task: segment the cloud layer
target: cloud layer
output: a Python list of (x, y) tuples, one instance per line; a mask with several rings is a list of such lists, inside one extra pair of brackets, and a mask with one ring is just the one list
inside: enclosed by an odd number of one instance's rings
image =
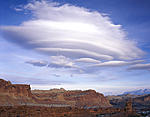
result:
[(42, 67), (47, 65), (49, 63), (46, 61), (40, 60), (42, 61), (36, 60), (29, 60), (31, 61), (26, 61), (26, 63), (31, 64), (35, 66), (37, 66)]
[(6, 26), (0, 27), (5, 38), (6, 39), (19, 45), (25, 48), (40, 52), (49, 56), (64, 56), (71, 59), (77, 59), (77, 61), (92, 62), (96, 62), (103, 60), (111, 60), (115, 59), (128, 60), (139, 58), (144, 52), (137, 47), (135, 43), (127, 39), (126, 34), (123, 30), (120, 25), (113, 24), (109, 18), (96, 11), (91, 11), (87, 9), (80, 7), (74, 6), (67, 4), (61, 5), (57, 3), (49, 2), (45, 1), (37, 2), (26, 4), (22, 9), (30, 11), (34, 17), (34, 19), (27, 21), (23, 22), (20, 26)]
[(123, 66), (137, 64), (145, 61), (143, 60), (137, 60), (135, 61), (127, 61), (129, 62), (123, 61), (110, 61), (97, 64), (91, 66), (94, 67), (114, 67)]
[(64, 56), (53, 56), (51, 57), (51, 61), (48, 66), (48, 67), (55, 68), (76, 68), (76, 64), (75, 66), (74, 62), (71, 61), (71, 59), (67, 58)]
[(146, 63), (148, 64), (137, 64), (133, 65), (128, 68), (130, 70), (150, 70), (150, 63)]

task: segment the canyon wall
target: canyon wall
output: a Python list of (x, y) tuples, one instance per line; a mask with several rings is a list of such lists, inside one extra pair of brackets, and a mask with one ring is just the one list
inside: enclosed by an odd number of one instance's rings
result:
[(10, 81), (6, 81), (2, 79), (0, 79), (0, 93), (3, 94), (7, 94), (13, 96), (18, 96), (27, 97), (31, 97), (32, 96), (31, 92), (30, 85), (20, 84), (11, 84), (11, 82)]
[(110, 103), (109, 102), (104, 96), (104, 95), (93, 90), (89, 90), (83, 91), (79, 90), (71, 91), (67, 91), (62, 89), (58, 90), (58, 89), (54, 91), (52, 90), (44, 90), (43, 92), (40, 90), (33, 90), (32, 93), (34, 96), (34, 97), (38, 97), (37, 98), (45, 100), (45, 104), (49, 98), (49, 101), (57, 102), (66, 104), (76, 107), (82, 108), (86, 108), (103, 107), (111, 107)]
[(111, 107), (110, 103), (109, 102), (104, 96), (104, 95), (93, 90), (88, 90), (84, 91), (78, 90), (71, 90), (73, 91), (66, 90), (62, 88), (60, 89), (42, 90), (32, 90), (31, 92), (30, 85), (20, 84), (13, 84), (9, 81), (6, 81), (2, 79), (0, 79), (0, 104), (7, 105), (22, 105), (47, 106), (47, 107), (54, 106), (54, 105), (59, 107), (62, 106), (66, 107), (66, 106), (82, 108), (90, 108), (107, 107)]
[(9, 81), (6, 81), (2, 79), (0, 79), (0, 106), (11, 106), (23, 104), (28, 103), (35, 103), (35, 100), (34, 102), (32, 94), (31, 92), (30, 85), (20, 84), (13, 84)]

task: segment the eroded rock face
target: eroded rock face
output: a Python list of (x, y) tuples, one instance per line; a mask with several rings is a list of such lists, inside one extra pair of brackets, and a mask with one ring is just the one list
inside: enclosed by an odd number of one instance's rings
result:
[(111, 106), (109, 102), (104, 96), (104, 95), (93, 90), (89, 90), (83, 91), (79, 90), (73, 91), (68, 91), (60, 89), (60, 91), (55, 89), (55, 92), (51, 90), (45, 90), (42, 92), (41, 90), (37, 90), (33, 91), (32, 92), (34, 96), (40, 99), (46, 100), (48, 99), (52, 101), (50, 102), (57, 102), (67, 104), (74, 107), (84, 108), (88, 108), (105, 107), (109, 107)]
[(144, 101), (149, 102), (150, 102), (150, 94), (146, 96), (145, 95)]
[(147, 109), (150, 108), (150, 94), (142, 96), (141, 96), (133, 99), (134, 104), (136, 108), (140, 108), (138, 107), (146, 109), (147, 107)]
[(11, 104), (15, 105), (13, 104), (21, 105), (19, 104), (32, 105), (38, 105), (48, 106), (52, 104), (54, 104), (57, 106), (67, 106), (81, 108), (87, 109), (88, 108), (110, 107), (111, 107), (110, 103), (109, 102), (104, 96), (104, 95), (93, 90), (89, 90), (83, 91), (80, 90), (68, 91), (62, 88), (60, 89), (42, 90), (33, 90), (31, 93), (30, 85), (18, 84), (13, 84), (9, 81), (6, 81), (2, 79), (0, 79), (0, 104)]
[(18, 96), (27, 97), (31, 97), (32, 96), (31, 92), (30, 85), (20, 84), (11, 84), (11, 82), (10, 81), (6, 81), (2, 79), (0, 79), (0, 92), (6, 94), (13, 96)]
[(129, 113), (132, 113), (133, 111), (132, 105), (132, 101), (131, 100), (126, 102), (125, 111)]
[(150, 103), (150, 94), (142, 96), (141, 96), (134, 99), (134, 101), (144, 103), (145, 102), (146, 103)]
[[(129, 95), (128, 93), (128, 95), (112, 96), (108, 96), (107, 98), (113, 106), (113, 107), (122, 108), (125, 106), (126, 106), (126, 109), (124, 109), (128, 112), (131, 112), (133, 106), (133, 110), (141, 111), (144, 110), (149, 110), (150, 106), (150, 94), (144, 95)], [(132, 106), (131, 103), (125, 103), (129, 101), (129, 100), (132, 101)]]
[(99, 93), (95, 92), (97, 91), (91, 90), (88, 90), (84, 91), (70, 91), (64, 92), (64, 94), (63, 95), (65, 100), (68, 101), (72, 101), (72, 102), (74, 101), (75, 102), (75, 106), (82, 108), (88, 108), (103, 107), (109, 107), (111, 106), (108, 101), (104, 96), (103, 94)]
[(34, 102), (33, 97), (30, 89), (30, 85), (18, 84), (13, 84), (9, 81), (6, 81), (2, 79), (0, 79), (0, 106), (11, 106), (23, 104), (28, 103), (35, 103), (35, 100)]

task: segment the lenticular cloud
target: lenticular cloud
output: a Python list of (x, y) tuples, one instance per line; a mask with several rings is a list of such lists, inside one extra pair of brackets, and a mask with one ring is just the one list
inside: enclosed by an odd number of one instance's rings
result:
[(68, 57), (73, 59), (88, 58), (99, 60), (105, 60), (122, 59), (126, 60), (130, 59), (134, 59), (139, 57), (144, 53), (140, 49), (136, 47), (135, 43), (132, 42), (126, 39), (126, 35), (122, 29), (120, 25), (114, 25), (108, 17), (104, 16), (100, 13), (95, 11), (91, 11), (87, 9), (80, 7), (70, 5), (66, 4), (62, 5), (55, 3), (44, 1), (40, 2), (38, 1), (28, 4), (21, 9), (26, 10), (31, 12), (34, 18), (28, 21), (23, 22), (20, 26), (6, 26), (0, 27), (2, 31), (4, 38), (17, 44), (25, 48), (34, 50), (50, 56), (56, 56), (60, 55)]

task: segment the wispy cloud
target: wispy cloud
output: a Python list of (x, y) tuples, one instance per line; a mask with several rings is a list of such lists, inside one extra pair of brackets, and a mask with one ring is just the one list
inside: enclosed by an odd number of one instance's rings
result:
[(24, 63), (33, 64), (31, 65), (42, 67), (47, 65), (49, 63), (47, 61), (39, 60), (29, 60), (31, 61), (27, 61)]
[(125, 61), (109, 61), (97, 64), (93, 65), (90, 66), (92, 67), (117, 67), (122, 66), (131, 65), (139, 63), (144, 62), (144, 60), (137, 60), (135, 61), (127, 61), (129, 62)]
[(30, 64), (34, 66), (43, 67), (43, 66), (47, 66), (53, 68), (78, 68), (77, 64), (76, 66), (75, 63), (69, 58), (64, 57), (66, 56), (51, 56), (49, 61), (41, 60), (29, 60), (24, 63)]
[(51, 56), (51, 61), (48, 66), (48, 67), (61, 68), (77, 68), (77, 67), (71, 59), (67, 58), (64, 56)]
[(6, 80), (8, 80), (14, 83), (24, 84), (39, 85), (47, 84), (48, 85), (60, 85), (64, 83), (69, 83), (69, 81), (54, 80), (48, 79), (39, 78), (35, 77), (37, 78), (31, 77), (27, 77), (18, 75), (14, 75), (8, 74), (10, 75), (6, 74), (0, 74), (0, 77)]
[(150, 70), (150, 63), (146, 63), (148, 64), (139, 64), (133, 65), (128, 68), (128, 70)]
[(78, 58), (80, 59), (76, 59), (75, 62), (79, 62), (88, 63), (101, 63), (101, 61), (90, 58)]

